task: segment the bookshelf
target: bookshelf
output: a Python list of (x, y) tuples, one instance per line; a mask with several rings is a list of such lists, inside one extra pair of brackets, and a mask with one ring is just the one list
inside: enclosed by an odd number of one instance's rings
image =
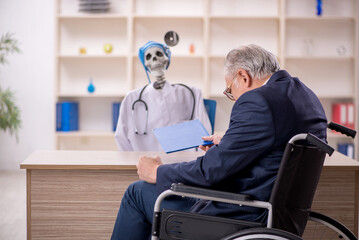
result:
[[(121, 101), (129, 90), (141, 87), (147, 83), (145, 72), (137, 56), (138, 48), (150, 40), (161, 42), (166, 31), (173, 30), (179, 33), (180, 41), (176, 47), (171, 48), (172, 54), (171, 65), (166, 74), (166, 79), (171, 83), (179, 82), (201, 88), (205, 98), (211, 98), (217, 100), (216, 132), (224, 132), (228, 125), (232, 104), (221, 94), (225, 86), (223, 79), (223, 65), (226, 52), (240, 45), (252, 43), (260, 45), (277, 55), (283, 69), (287, 69), (293, 76), (297, 76), (318, 95), (325, 109), (329, 122), (331, 118), (331, 104), (338, 102), (354, 102), (358, 107), (358, 39), (358, 26), (359, 0), (328, 0), (323, 3), (323, 16), (316, 16), (315, 2), (308, 0), (168, 0), (122, 0), (112, 1), (109, 13), (99, 14), (78, 13), (78, 1), (68, 0), (57, 0), (56, 9), (56, 60), (57, 71), (55, 75), (56, 86), (55, 101), (78, 101), (80, 108), (79, 131), (70, 133), (55, 132), (56, 149), (80, 150), (116, 150), (112, 129), (112, 102)], [(328, 140), (333, 146), (351, 140), (329, 133)], [(87, 92), (87, 87), (90, 76), (93, 80), (96, 90), (92, 95)], [(105, 54), (102, 47), (106, 43), (111, 43), (114, 48), (112, 54)], [(83, 55), (79, 54), (80, 47), (85, 47), (87, 53)], [(194, 53), (190, 55), (189, 47), (192, 43), (195, 49)], [(355, 139), (355, 152), (358, 152), (358, 143)], [(359, 126), (357, 116), (355, 125)]]
[[(284, 66), (290, 73), (297, 76), (317, 94), (323, 104), (329, 122), (332, 118), (332, 104), (337, 103), (348, 103), (352, 102), (358, 107), (358, 25), (359, 1), (353, 0), (348, 0), (339, 2), (331, 0), (326, 1), (323, 5), (323, 14), (319, 17), (315, 15), (314, 8), (310, 9), (311, 3), (309, 0), (299, 1), (291, 0), (283, 1), (283, 22), (284, 40), (285, 44), (284, 49)], [(335, 147), (340, 143), (354, 143), (356, 147), (355, 154), (358, 152), (358, 140), (349, 140), (349, 138), (328, 131), (328, 143)], [(355, 114), (356, 126), (358, 126), (357, 112)]]

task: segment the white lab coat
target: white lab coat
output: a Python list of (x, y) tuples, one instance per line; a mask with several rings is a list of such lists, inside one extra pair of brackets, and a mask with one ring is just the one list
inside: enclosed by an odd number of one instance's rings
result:
[[(163, 151), (152, 130), (153, 129), (179, 123), (190, 120), (193, 106), (193, 98), (191, 92), (183, 86), (177, 85), (172, 85), (166, 81), (163, 89), (154, 89), (152, 84), (148, 85), (144, 91), (141, 98), (148, 106), (148, 116), (147, 135), (141, 135), (135, 134), (135, 123), (139, 133), (143, 134), (145, 130), (146, 120), (146, 113), (144, 104), (140, 102), (135, 103), (135, 119), (132, 112), (132, 105), (139, 97), (142, 88), (130, 91), (125, 97), (121, 104), (119, 117), (115, 135), (116, 142), (120, 151)], [(201, 90), (190, 86), (194, 94), (195, 98), (195, 109), (193, 119), (199, 119), (210, 134), (211, 132), (211, 125), (203, 101)]]

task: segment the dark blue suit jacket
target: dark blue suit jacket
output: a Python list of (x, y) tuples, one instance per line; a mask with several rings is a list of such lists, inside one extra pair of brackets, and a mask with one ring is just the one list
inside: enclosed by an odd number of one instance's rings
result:
[[(160, 166), (157, 171), (157, 190), (161, 192), (170, 188), (171, 183), (182, 183), (195, 186), (199, 186), (226, 191), (253, 195), (258, 200), (268, 201), (286, 144), (293, 135), (300, 133), (311, 133), (326, 141), (327, 120), (322, 106), (316, 95), (297, 78), (292, 78), (286, 71), (282, 70), (272, 75), (267, 84), (259, 88), (246, 92), (235, 102), (231, 114), (229, 127), (219, 144), (209, 149), (204, 156), (198, 157), (195, 161)], [(263, 214), (263, 210), (229, 204), (206, 201), (200, 201), (193, 207), (193, 211), (204, 214), (225, 216), (249, 220), (259, 220)]]

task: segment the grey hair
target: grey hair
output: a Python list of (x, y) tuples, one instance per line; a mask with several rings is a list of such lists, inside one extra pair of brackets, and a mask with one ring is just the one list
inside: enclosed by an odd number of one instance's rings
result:
[(227, 55), (225, 61), (225, 73), (233, 75), (240, 69), (244, 69), (251, 78), (255, 80), (271, 75), (280, 69), (279, 63), (275, 55), (261, 47), (253, 44), (248, 45), (244, 46), (231, 50)]

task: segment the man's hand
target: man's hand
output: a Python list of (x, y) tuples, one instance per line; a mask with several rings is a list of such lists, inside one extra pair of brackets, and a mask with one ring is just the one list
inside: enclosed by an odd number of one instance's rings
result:
[(222, 136), (215, 134), (210, 136), (205, 136), (201, 138), (205, 141), (212, 141), (213, 143), (212, 145), (202, 146), (202, 145), (198, 147), (204, 151), (206, 151), (214, 145), (215, 145), (219, 144), (222, 138)]
[(157, 173), (157, 169), (161, 164), (162, 166), (162, 162), (159, 156), (151, 157), (145, 156), (141, 156), (137, 165), (136, 164), (138, 174), (140, 179), (146, 181), (146, 182), (155, 184), (156, 183)]

